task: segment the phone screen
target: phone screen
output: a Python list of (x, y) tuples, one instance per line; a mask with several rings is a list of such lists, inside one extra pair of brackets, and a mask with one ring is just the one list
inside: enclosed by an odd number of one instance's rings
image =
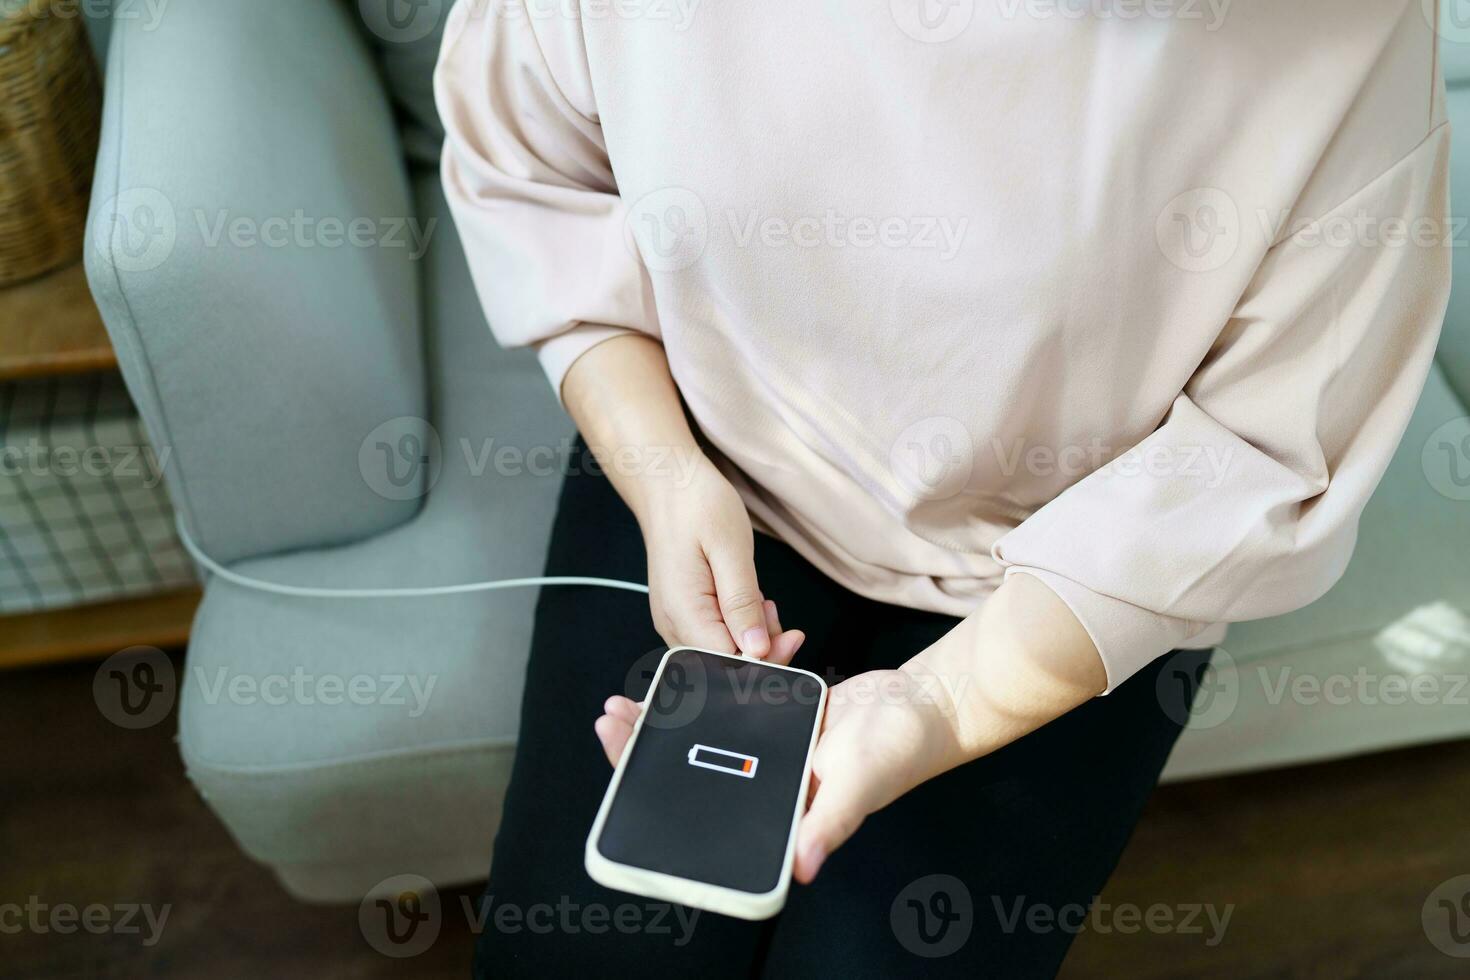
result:
[(692, 650), (676, 650), (667, 657), (650, 690), (643, 724), (631, 747), (596, 848), (611, 861), (746, 892), (767, 893), (779, 884), (813, 732), (818, 722), (823, 684), (813, 674)]

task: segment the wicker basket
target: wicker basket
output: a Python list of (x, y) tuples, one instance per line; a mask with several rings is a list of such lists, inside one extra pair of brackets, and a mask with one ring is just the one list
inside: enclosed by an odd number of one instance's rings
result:
[(63, 4), (50, 0), (0, 0), (0, 287), (35, 277), (80, 257), (100, 122), (100, 84), (83, 22), (75, 4)]

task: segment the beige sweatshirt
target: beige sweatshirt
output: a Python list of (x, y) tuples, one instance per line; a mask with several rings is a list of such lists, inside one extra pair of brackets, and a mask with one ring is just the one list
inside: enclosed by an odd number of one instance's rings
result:
[(446, 127), (443, 179), (491, 328), (504, 345), (534, 345), (554, 385), (592, 345), (630, 330), (660, 338), (681, 394), (759, 523), (851, 591), (892, 603), (966, 616), (1010, 573), (1032, 574), (1054, 588), (1091, 634), (1107, 667), (1110, 689), (1168, 649), (1218, 643), (1225, 623), (1286, 613), (1318, 598), (1345, 570), (1360, 514), (1404, 431), (1431, 362), (1450, 282), (1446, 122), (1433, 28), (1416, 0), (616, 0), (460, 0), (448, 26), (435, 84)]

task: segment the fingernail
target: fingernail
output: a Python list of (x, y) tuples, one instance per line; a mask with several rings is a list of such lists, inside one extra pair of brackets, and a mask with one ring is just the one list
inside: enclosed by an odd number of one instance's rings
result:
[(769, 649), (769, 641), (765, 629), (754, 627), (744, 632), (742, 636), (741, 643), (742, 650), (748, 655), (757, 657), (764, 656)]

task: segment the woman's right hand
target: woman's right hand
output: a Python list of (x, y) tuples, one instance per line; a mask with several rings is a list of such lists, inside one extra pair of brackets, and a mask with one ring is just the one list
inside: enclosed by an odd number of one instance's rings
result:
[(799, 630), (782, 630), (775, 604), (762, 596), (753, 562), (754, 537), (749, 515), (737, 491), (701, 450), (689, 426), (661, 344), (649, 337), (630, 332), (598, 343), (573, 362), (562, 382), (562, 399), (592, 451), (614, 460), (630, 449), (633, 459), (676, 458), (690, 463), (671, 474), (667, 467), (604, 466), (604, 471), (638, 520), (647, 550), (651, 613), (656, 630), (665, 642), (787, 663), (805, 638)]
[[(651, 612), (656, 630), (670, 647), (685, 645), (755, 657), (783, 664), (789, 663), (806, 637), (800, 630), (783, 630), (775, 603), (760, 592), (753, 560), (754, 534), (747, 510), (735, 489), (702, 453), (698, 455), (689, 481), (629, 495), (640, 502), (634, 509), (643, 530), (647, 554)], [(626, 696), (610, 696), (593, 728), (611, 765), (616, 765), (643, 708)]]
[(651, 611), (655, 628), (669, 646), (686, 645), (788, 663), (805, 638), (800, 630), (782, 630), (775, 602), (765, 598), (758, 583), (754, 562), (754, 534), (748, 512), (736, 489), (701, 452), (696, 458), (687, 480), (653, 489), (644, 505), (638, 508), (647, 553)]

